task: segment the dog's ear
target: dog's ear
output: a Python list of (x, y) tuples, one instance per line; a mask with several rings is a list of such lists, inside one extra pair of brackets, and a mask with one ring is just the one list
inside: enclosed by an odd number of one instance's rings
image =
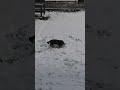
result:
[(51, 42), (46, 42), (49, 44)]

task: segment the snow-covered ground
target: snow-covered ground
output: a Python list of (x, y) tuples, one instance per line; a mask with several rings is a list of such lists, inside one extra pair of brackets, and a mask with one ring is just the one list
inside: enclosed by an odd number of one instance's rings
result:
[[(44, 21), (37, 19), (35, 21), (35, 65), (35, 89), (38, 90), (85, 90), (85, 11), (82, 11), (74, 13), (56, 12), (48, 12), (45, 14), (50, 16), (50, 19), (45, 21)], [(65, 47), (60, 49), (49, 48), (49, 46), (46, 42), (52, 39), (59, 39), (64, 41), (65, 43)]]

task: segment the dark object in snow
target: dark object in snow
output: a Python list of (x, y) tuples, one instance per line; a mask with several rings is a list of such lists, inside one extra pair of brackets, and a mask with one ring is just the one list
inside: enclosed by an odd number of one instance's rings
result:
[(42, 16), (42, 17), (38, 15), (35, 15), (35, 19), (46, 20), (47, 20), (51, 17), (49, 16)]
[(47, 20), (51, 17), (48, 16), (46, 17), (42, 16), (44, 17), (38, 17), (38, 19), (43, 20)]
[(50, 46), (50, 47), (55, 48), (62, 48), (65, 44), (63, 40), (51, 39), (53, 40), (51, 40), (47, 42)]
[(29, 37), (29, 41), (32, 43), (36, 42), (35, 41), (35, 36), (31, 36), (33, 37)]

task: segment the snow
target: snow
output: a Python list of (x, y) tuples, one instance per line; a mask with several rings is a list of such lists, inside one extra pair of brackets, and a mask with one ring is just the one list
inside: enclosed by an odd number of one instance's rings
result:
[[(74, 12), (69, 13), (65, 12), (47, 12), (46, 15), (51, 17), (49, 18), (51, 19), (45, 21), (37, 19), (35, 21), (35, 66), (35, 89), (38, 90), (85, 90), (85, 11), (80, 11), (72, 13)], [(49, 46), (46, 42), (52, 39), (59, 39), (64, 41), (65, 43), (65, 47), (60, 49), (49, 48)]]

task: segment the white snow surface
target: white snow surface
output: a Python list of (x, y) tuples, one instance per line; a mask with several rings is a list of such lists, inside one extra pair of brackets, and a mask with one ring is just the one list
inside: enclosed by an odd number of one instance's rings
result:
[[(81, 11), (72, 13), (74, 12), (69, 13), (65, 12), (48, 12), (46, 13), (47, 17), (49, 14), (50, 18), (50, 19), (45, 21), (37, 19), (35, 21), (35, 51), (36, 49), (35, 58), (35, 89), (38, 90), (85, 90), (85, 11)], [(64, 41), (65, 43), (65, 47), (63, 48), (58, 49), (53, 48), (49, 48), (49, 46), (46, 42), (52, 39), (59, 39)]]

